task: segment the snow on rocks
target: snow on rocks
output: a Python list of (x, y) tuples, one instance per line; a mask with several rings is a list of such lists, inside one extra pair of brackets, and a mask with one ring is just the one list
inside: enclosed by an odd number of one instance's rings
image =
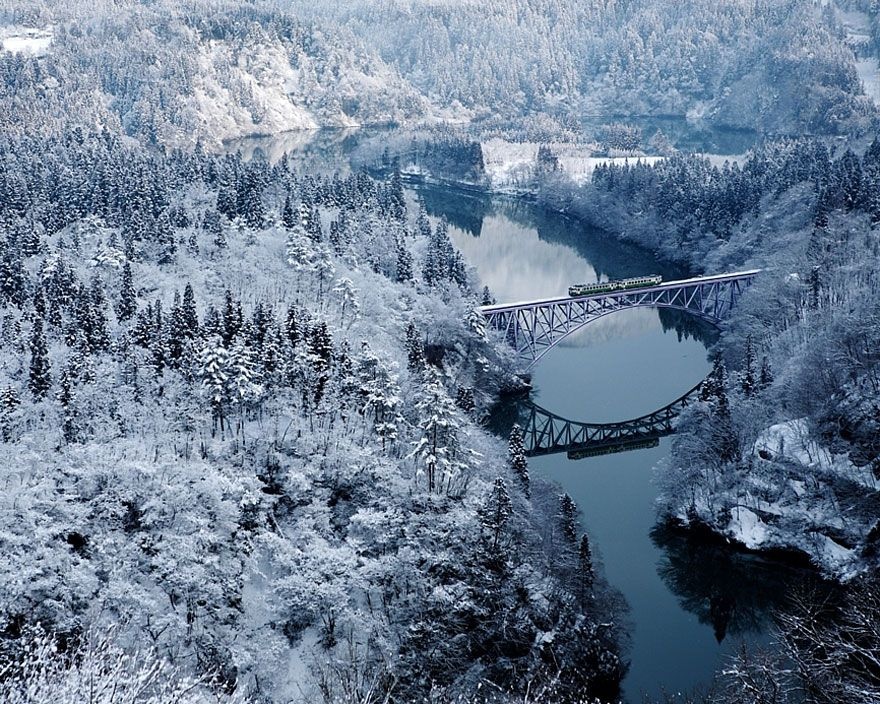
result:
[(767, 527), (755, 513), (746, 508), (738, 507), (733, 511), (727, 530), (732, 537), (740, 543), (750, 549), (761, 549), (767, 538)]

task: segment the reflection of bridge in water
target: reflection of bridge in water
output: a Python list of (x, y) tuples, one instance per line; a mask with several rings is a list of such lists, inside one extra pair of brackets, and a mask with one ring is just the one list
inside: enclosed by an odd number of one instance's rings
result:
[(591, 423), (571, 421), (546, 410), (530, 401), (524, 403), (523, 429), (527, 455), (533, 457), (566, 452), (570, 460), (652, 447), (659, 443), (659, 439), (675, 432), (675, 420), (684, 408), (698, 398), (703, 381), (680, 397), (662, 408), (640, 417), (625, 421), (612, 423)]

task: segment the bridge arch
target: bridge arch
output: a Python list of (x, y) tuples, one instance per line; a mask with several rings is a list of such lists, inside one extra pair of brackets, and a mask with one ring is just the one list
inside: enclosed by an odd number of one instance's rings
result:
[(720, 325), (722, 320), (682, 306), (658, 304), (654, 305), (640, 304), (642, 305), (625, 306), (612, 310), (608, 310), (578, 324), (555, 338), (552, 343), (539, 350), (533, 359), (529, 359), (529, 368), (535, 366), (547, 353), (570, 337), (578, 332), (591, 323), (620, 311), (642, 308), (649, 308), (675, 310), (687, 313), (716, 327)]
[(516, 303), (485, 306), (479, 309), (487, 320), (488, 327), (502, 333), (509, 344), (514, 347), (527, 368), (531, 368), (550, 350), (572, 334), (588, 324), (617, 311), (641, 307), (664, 308), (684, 311), (717, 326), (728, 317), (745, 289), (754, 281), (760, 269), (734, 273), (701, 277), (663, 283), (656, 286), (622, 291), (614, 291), (578, 297), (561, 297)]
[(700, 397), (706, 380), (702, 380), (698, 384), (670, 403), (654, 411), (632, 419), (618, 422), (596, 423), (572, 421), (545, 409), (531, 401), (524, 403), (523, 430), (526, 454), (531, 457), (567, 452), (570, 458), (577, 459), (598, 454), (607, 454), (645, 447), (675, 432), (675, 421), (682, 410)]

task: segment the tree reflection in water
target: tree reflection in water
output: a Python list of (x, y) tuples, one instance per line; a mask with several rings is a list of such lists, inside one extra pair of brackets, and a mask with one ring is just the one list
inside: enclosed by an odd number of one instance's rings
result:
[(830, 593), (833, 587), (808, 567), (785, 563), (736, 549), (705, 536), (694, 535), (666, 525), (658, 525), (651, 533), (652, 541), (664, 554), (658, 565), (658, 573), (671, 592), (677, 596), (683, 608), (696, 615), (701, 623), (711, 626), (719, 644), (727, 637), (742, 638), (770, 631), (774, 612), (786, 607), (792, 594), (807, 591)]

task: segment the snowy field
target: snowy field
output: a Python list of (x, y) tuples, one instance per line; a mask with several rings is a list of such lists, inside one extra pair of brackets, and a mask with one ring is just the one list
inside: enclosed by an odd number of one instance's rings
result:
[(4, 52), (19, 53), (24, 53), (38, 56), (46, 54), (54, 36), (52, 29), (41, 29), (12, 26), (0, 28), (0, 47)]
[[(539, 144), (535, 142), (511, 142), (496, 138), (483, 142), (482, 147), (485, 170), (493, 188), (509, 188), (527, 184), (534, 176), (539, 163), (537, 159)], [(596, 166), (613, 163), (620, 164), (640, 162), (650, 164), (658, 163), (663, 157), (656, 156), (623, 156), (617, 157), (593, 156), (593, 146), (567, 143), (553, 143), (546, 145), (556, 158), (561, 171), (579, 185), (588, 182)]]

